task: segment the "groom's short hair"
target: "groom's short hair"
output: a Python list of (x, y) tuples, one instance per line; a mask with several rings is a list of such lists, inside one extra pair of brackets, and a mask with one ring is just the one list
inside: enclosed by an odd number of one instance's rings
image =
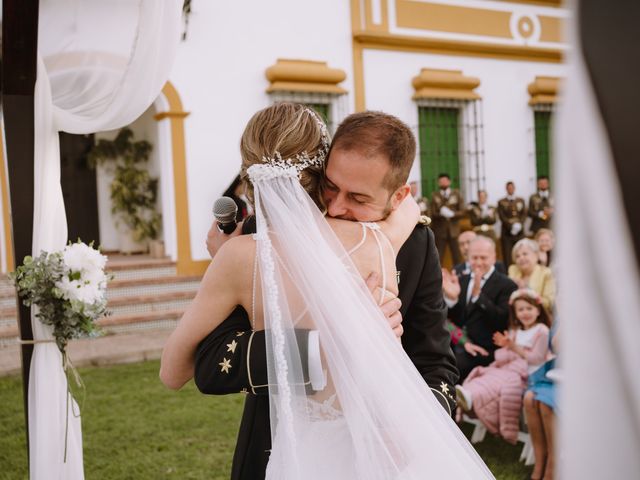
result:
[(388, 158), (391, 168), (384, 180), (384, 186), (392, 192), (406, 183), (415, 158), (416, 150), (416, 141), (409, 127), (397, 117), (378, 111), (366, 111), (349, 115), (339, 126), (334, 135), (329, 155), (333, 149), (350, 151), (355, 150), (359, 151), (367, 156), (382, 154)]

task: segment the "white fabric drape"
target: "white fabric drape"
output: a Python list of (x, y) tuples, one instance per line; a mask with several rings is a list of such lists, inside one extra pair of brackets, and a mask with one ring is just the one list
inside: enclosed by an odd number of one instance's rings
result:
[[(272, 447), (266, 478), (276, 480), (412, 480), (449, 478), (476, 480), (494, 478), (481, 459), (436, 399), (391, 331), (347, 253), (316, 206), (300, 184), (295, 168), (284, 169), (270, 165), (253, 165), (247, 171), (254, 185), (257, 223), (257, 246), (264, 306), (272, 433)], [(308, 388), (296, 338), (295, 329), (317, 330), (319, 336), (323, 362), (328, 374), (328, 384), (321, 392), (313, 392)]]
[[(82, 134), (123, 127), (132, 122), (146, 110), (156, 98), (168, 77), (179, 41), (181, 24), (181, 0), (41, 0), (40, 5), (37, 81), (35, 91), (35, 181), (33, 252), (61, 250), (67, 242), (67, 225), (60, 181), (59, 131)], [(84, 478), (81, 425), (77, 407), (72, 399), (67, 400), (67, 381), (63, 371), (61, 355), (54, 343), (35, 343), (29, 381), (29, 402), (30, 476), (36, 480), (74, 480)], [(51, 340), (52, 328), (43, 325), (31, 314), (35, 341)], [(68, 426), (65, 463), (65, 434), (68, 412)]]
[(571, 22), (570, 40), (573, 50), (570, 59), (564, 98), (559, 114), (555, 143), (557, 155), (558, 210), (556, 220), (558, 239), (559, 284), (562, 290), (558, 298), (561, 343), (560, 356), (564, 372), (560, 393), (560, 443), (559, 450), (561, 479), (638, 478), (640, 468), (640, 380), (637, 369), (640, 364), (640, 350), (636, 344), (640, 335), (640, 281), (634, 256), (634, 252), (608, 138), (583, 59), (576, 25), (578, 16), (574, 9)]

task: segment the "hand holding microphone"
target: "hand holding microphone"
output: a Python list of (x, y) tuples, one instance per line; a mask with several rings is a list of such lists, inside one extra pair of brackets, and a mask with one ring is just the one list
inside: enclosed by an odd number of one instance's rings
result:
[[(241, 232), (237, 228), (236, 216), (238, 207), (234, 201), (228, 197), (222, 197), (214, 203), (213, 210), (213, 214), (216, 220), (211, 227), (207, 235), (206, 244), (209, 255), (213, 258), (222, 245), (232, 236), (238, 235)], [(239, 231), (234, 234), (237, 229)]]
[(236, 219), (238, 208), (234, 200), (229, 197), (224, 196), (215, 201), (213, 208), (213, 214), (217, 222), (220, 231), (228, 235), (235, 231), (237, 224)]

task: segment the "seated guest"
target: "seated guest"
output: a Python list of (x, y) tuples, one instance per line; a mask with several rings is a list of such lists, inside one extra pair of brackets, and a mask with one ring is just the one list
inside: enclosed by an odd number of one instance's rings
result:
[(476, 233), (470, 230), (468, 230), (461, 233), (458, 238), (458, 244), (461, 255), (465, 261), (454, 266), (454, 271), (458, 277), (459, 276), (471, 273), (470, 265), (468, 259), (468, 253), (470, 244), (472, 240), (476, 238)]
[[(523, 399), (526, 420), (535, 456), (535, 465), (531, 476), (531, 480), (553, 480), (554, 476), (555, 431), (557, 404), (556, 384), (552, 378), (553, 372), (557, 372), (556, 365), (556, 358), (552, 358), (535, 371), (529, 375), (528, 387)], [(550, 349), (557, 355), (558, 345), (557, 322), (556, 320), (550, 334)]]
[(552, 259), (552, 251), (554, 247), (555, 243), (555, 237), (552, 230), (545, 228), (541, 228), (535, 235), (534, 240), (538, 243), (539, 249), (539, 263), (544, 266), (550, 267)]
[(514, 264), (509, 267), (509, 277), (517, 283), (520, 288), (530, 288), (535, 291), (541, 296), (544, 307), (549, 311), (552, 309), (556, 293), (555, 280), (552, 271), (547, 267), (543, 266), (538, 263), (539, 248), (537, 243), (530, 239), (525, 238), (518, 241), (514, 246), (512, 253)]
[(486, 366), (494, 360), (493, 353), (496, 348), (492, 339), (494, 333), (505, 331), (508, 323), (508, 301), (512, 292), (517, 289), (517, 285), (505, 275), (495, 271), (495, 243), (489, 237), (477, 236), (471, 243), (469, 249), (470, 274), (463, 275), (459, 278), (453, 273), (443, 269), (443, 289), (445, 301), (449, 309), (448, 316), (455, 325), (465, 329), (468, 339), (463, 345), (456, 345), (454, 350), (461, 379), (465, 378), (474, 367), (479, 365)]
[(542, 304), (540, 296), (531, 289), (520, 289), (512, 293), (509, 301), (510, 319), (510, 331), (496, 332), (493, 337), (494, 343), (501, 348), (495, 350), (495, 360), (487, 367), (477, 367), (473, 369), (462, 385), (456, 386), (458, 404), (467, 412), (473, 411), (491, 433), (498, 434), (511, 443), (516, 444), (519, 428), (519, 421), (522, 404), (522, 396), (525, 389), (528, 375), (539, 368), (547, 359), (550, 319)]
[[(464, 262), (455, 265), (453, 269), (456, 275), (459, 276), (471, 273), (471, 269), (468, 257), (468, 252), (471, 241), (476, 238), (477, 234), (473, 231), (468, 230), (461, 233), (458, 238), (458, 244), (460, 252), (464, 260)], [(507, 273), (504, 263), (500, 261), (496, 261), (495, 266), (496, 270), (503, 274)]]

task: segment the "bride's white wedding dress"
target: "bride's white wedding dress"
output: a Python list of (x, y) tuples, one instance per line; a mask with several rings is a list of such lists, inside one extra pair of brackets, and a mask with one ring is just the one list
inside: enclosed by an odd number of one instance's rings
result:
[[(318, 209), (300, 185), (296, 167), (268, 164), (251, 166), (247, 171), (254, 185), (257, 227), (257, 248), (266, 335), (272, 446), (266, 477), (275, 480), (343, 480), (484, 479), (493, 477), (475, 451), (435, 398), (393, 334), (380, 310), (345, 250)], [(328, 385), (322, 392), (314, 392), (305, 371), (306, 359), (300, 358), (295, 329), (316, 329), (320, 340), (323, 367), (327, 369)]]

